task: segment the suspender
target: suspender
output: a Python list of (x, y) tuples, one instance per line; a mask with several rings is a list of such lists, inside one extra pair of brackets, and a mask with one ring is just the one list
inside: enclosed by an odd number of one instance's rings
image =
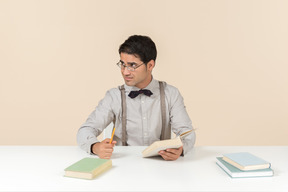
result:
[(160, 140), (169, 139), (171, 138), (171, 129), (170, 124), (166, 130), (166, 108), (165, 97), (165, 93), (163, 83), (162, 81), (159, 81), (160, 93), (161, 110), (162, 123), (162, 127), (161, 132)]
[[(170, 124), (167, 128), (166, 125), (166, 109), (165, 98), (165, 94), (164, 89), (163, 82), (159, 81), (160, 93), (161, 114), (162, 120), (162, 126), (160, 140), (169, 139), (171, 138), (171, 129)], [(126, 98), (124, 85), (123, 85), (120, 87), (121, 95), (122, 104), (121, 102), (122, 108), (122, 144), (123, 146), (127, 146), (126, 134), (127, 112)]]
[(120, 89), (121, 90), (122, 110), (122, 144), (123, 146), (127, 146), (126, 133), (127, 113), (127, 111), (126, 98), (124, 85), (122, 85)]

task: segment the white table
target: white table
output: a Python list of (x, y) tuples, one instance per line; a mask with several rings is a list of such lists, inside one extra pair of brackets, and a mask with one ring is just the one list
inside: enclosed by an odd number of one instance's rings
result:
[[(116, 147), (112, 157), (112, 161), (113, 167), (109, 170), (93, 180), (86, 180), (64, 177), (64, 169), (73, 163), (89, 155), (75, 146), (0, 146), (0, 191), (274, 191), (288, 191), (288, 146), (209, 146), (195, 147), (191, 153), (184, 157), (180, 157), (177, 161), (165, 161), (160, 158), (141, 158), (141, 152), (146, 147)], [(250, 178), (232, 179), (216, 165), (215, 158), (225, 153), (245, 151), (250, 152), (272, 163), (272, 167), (275, 172), (273, 177)]]

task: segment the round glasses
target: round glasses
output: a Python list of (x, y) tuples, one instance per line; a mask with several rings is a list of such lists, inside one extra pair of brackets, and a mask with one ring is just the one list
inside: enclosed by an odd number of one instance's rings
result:
[(138, 65), (136, 63), (132, 62), (133, 63), (127, 63), (129, 64), (125, 65), (125, 63), (121, 61), (120, 60), (117, 64), (118, 67), (122, 70), (124, 70), (126, 66), (127, 69), (128, 70), (133, 72), (134, 70), (135, 72), (135, 68), (136, 69), (142, 65), (146, 63), (143, 62), (142, 64)]

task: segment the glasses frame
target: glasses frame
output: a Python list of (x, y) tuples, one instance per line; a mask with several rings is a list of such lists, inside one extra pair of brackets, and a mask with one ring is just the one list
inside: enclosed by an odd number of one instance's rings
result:
[(125, 63), (120, 61), (116, 64), (121, 70), (125, 70), (125, 66), (127, 69), (128, 70), (134, 72), (135, 70), (144, 64), (146, 63), (142, 62), (144, 63), (138, 65), (135, 67), (125, 65)]

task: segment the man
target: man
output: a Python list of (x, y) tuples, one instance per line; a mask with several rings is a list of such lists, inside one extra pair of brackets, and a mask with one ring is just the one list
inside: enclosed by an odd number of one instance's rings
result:
[[(192, 124), (184, 106), (183, 99), (178, 89), (164, 82), (160, 82), (154, 79), (152, 75), (152, 71), (155, 65), (157, 53), (156, 47), (153, 41), (147, 36), (134, 35), (129, 37), (119, 48), (120, 60), (117, 64), (120, 68), (125, 84), (119, 87), (108, 90), (105, 96), (99, 103), (95, 110), (91, 113), (87, 120), (80, 128), (77, 135), (77, 140), (78, 144), (81, 148), (89, 153), (98, 155), (101, 158), (110, 159), (115, 145), (143, 145), (147, 146), (158, 140), (168, 139), (171, 138), (171, 129), (177, 136), (187, 131), (192, 130)], [(174, 160), (178, 159), (180, 155), (184, 155), (193, 148), (195, 141), (195, 134), (193, 131), (182, 140), (184, 146), (177, 149), (166, 149), (158, 153), (166, 160)], [(110, 139), (106, 139), (100, 142), (96, 137), (113, 121), (115, 128), (115, 133), (113, 142), (109, 143)]]

